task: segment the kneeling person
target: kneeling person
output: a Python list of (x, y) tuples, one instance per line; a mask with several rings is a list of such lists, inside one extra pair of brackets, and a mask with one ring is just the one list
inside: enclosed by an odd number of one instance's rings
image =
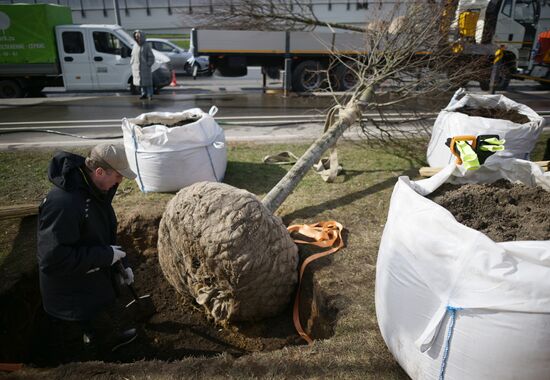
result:
[[(40, 286), (44, 310), (56, 322), (67, 321), (80, 327), (82, 340), (88, 346), (115, 337), (109, 344), (113, 350), (134, 340), (137, 336), (135, 328), (112, 333), (112, 325), (105, 329), (105, 315), (114, 308), (117, 291), (116, 286), (118, 261), (123, 259), (126, 254), (116, 243), (117, 221), (111, 202), (123, 177), (132, 179), (137, 176), (130, 170), (123, 147), (110, 144), (100, 144), (92, 149), (87, 158), (63, 151), (55, 155), (48, 168), (48, 178), (54, 185), (39, 207), (37, 239)], [(125, 267), (127, 282), (133, 282), (132, 268)]]

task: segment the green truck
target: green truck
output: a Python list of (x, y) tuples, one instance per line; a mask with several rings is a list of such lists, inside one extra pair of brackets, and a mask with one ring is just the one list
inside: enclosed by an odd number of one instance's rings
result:
[[(134, 41), (119, 25), (78, 25), (72, 24), (71, 8), (65, 6), (46, 4), (14, 4), (12, 5), (0, 5), (0, 98), (12, 98), (28, 96), (38, 93), (46, 86), (63, 86), (68, 91), (127, 90), (134, 90), (130, 62), (130, 54)], [(157, 90), (169, 84), (171, 78), (169, 66), (169, 58), (158, 52), (154, 52), (156, 60), (153, 69), (154, 86)]]

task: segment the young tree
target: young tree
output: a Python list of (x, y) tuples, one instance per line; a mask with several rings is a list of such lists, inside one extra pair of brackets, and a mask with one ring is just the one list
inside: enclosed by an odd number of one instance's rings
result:
[[(422, 101), (435, 99), (466, 82), (474, 75), (480, 71), (478, 63), (474, 60), (467, 61), (461, 56), (453, 53), (447, 42), (448, 35), (441, 33), (441, 16), (444, 8), (429, 3), (413, 3), (405, 7), (401, 5), (395, 12), (396, 17), (384, 22), (378, 22), (376, 27), (368, 28), (363, 32), (366, 55), (333, 55), (333, 62), (326, 68), (316, 73), (327, 78), (329, 92), (333, 93), (332, 88), (337, 80), (331, 79), (331, 70), (335, 67), (346, 70), (347, 74), (355, 83), (351, 91), (340, 98), (334, 95), (335, 105), (332, 112), (328, 112), (330, 128), (310, 148), (279, 183), (268, 193), (263, 202), (270, 210), (275, 211), (313, 164), (318, 161), (324, 151), (334, 144), (347, 128), (359, 120), (365, 136), (372, 140), (386, 142), (391, 139), (399, 139), (409, 144), (411, 140), (418, 140), (419, 132), (427, 132), (429, 124), (421, 112), (416, 113), (414, 108), (421, 108)], [(362, 115), (367, 110), (376, 110), (384, 121), (387, 111), (400, 114), (403, 105), (408, 105), (408, 109), (412, 111), (397, 124), (392, 123), (366, 124), (362, 121)], [(414, 128), (402, 128), (403, 119), (410, 125), (415, 122)]]
[[(203, 305), (208, 315), (220, 322), (261, 318), (281, 311), (289, 300), (296, 278), (297, 253), (280, 219), (273, 215), (307, 172), (326, 150), (333, 146), (346, 130), (360, 120), (366, 110), (377, 110), (383, 116), (387, 109), (396, 110), (403, 104), (418, 104), (419, 100), (442, 94), (465, 80), (471, 73), (471, 67), (450, 51), (446, 35), (440, 32), (441, 7), (431, 3), (412, 3), (395, 10), (395, 17), (366, 28), (362, 33), (365, 54), (334, 55), (330, 65), (312, 71), (311, 75), (323, 75), (336, 103), (327, 115), (327, 129), (260, 203), (249, 193), (225, 185), (202, 183), (180, 191), (168, 206), (161, 222), (159, 233), (159, 260), (169, 282), (181, 292), (189, 291), (199, 304)], [(331, 69), (344, 69), (354, 82), (351, 90), (339, 98), (332, 90)], [(397, 134), (415, 139), (419, 131), (384, 125), (374, 125), (369, 131), (379, 139), (393, 138)]]

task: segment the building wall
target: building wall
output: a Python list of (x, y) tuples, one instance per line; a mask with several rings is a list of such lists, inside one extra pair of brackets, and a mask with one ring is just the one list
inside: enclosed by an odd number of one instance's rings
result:
[[(118, 0), (121, 24), (126, 30), (141, 29), (150, 33), (185, 33), (197, 23), (197, 13), (202, 12), (216, 11), (216, 7), (220, 7), (221, 1), (226, 2), (226, 0)], [(297, 0), (310, 6), (319, 20), (363, 26), (367, 23), (384, 18), (395, 8), (398, 1), (394, 0), (387, 1), (339, 0)], [(0, 0), (0, 4), (21, 3), (51, 3), (70, 6), (72, 10), (73, 20), (76, 23), (105, 24), (115, 24), (114, 0), (52, 0), (48, 1), (32, 0)], [(208, 27), (214, 29), (214, 25)], [(238, 0), (234, 0), (237, 5)]]

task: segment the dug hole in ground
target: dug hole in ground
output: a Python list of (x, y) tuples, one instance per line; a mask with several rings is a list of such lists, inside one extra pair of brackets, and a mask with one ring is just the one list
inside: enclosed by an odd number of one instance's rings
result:
[[(42, 309), (38, 284), (37, 270), (29, 270), (22, 275), (7, 275), (2, 285), (1, 301), (2, 317), (2, 339), (12, 344), (2, 346), (0, 353), (1, 362), (22, 362), (47, 367), (74, 361), (99, 360), (110, 362), (132, 362), (140, 360), (175, 360), (190, 356), (214, 356), (224, 353), (237, 357), (253, 352), (277, 350), (289, 345), (306, 344), (297, 334), (292, 322), (291, 298), (288, 303), (288, 308), (277, 316), (259, 321), (233, 324), (224, 328), (208, 320), (203, 311), (190, 296), (186, 297), (177, 292), (166, 280), (160, 268), (157, 255), (158, 228), (163, 209), (150, 208), (119, 213), (118, 241), (126, 250), (136, 278), (135, 289), (139, 295), (150, 294), (157, 311), (147, 322), (137, 323), (139, 334), (137, 341), (115, 352), (106, 351), (99, 357), (90, 357), (82, 350), (81, 337), (76, 334), (70, 345), (52, 347), (51, 341), (55, 339), (54, 334), (68, 334), (52, 326)], [(302, 294), (301, 315), (314, 339), (326, 339), (332, 335), (336, 311), (331, 309), (320, 290), (308, 275)], [(14, 246), (17, 245), (16, 253), (27, 257), (29, 268), (35, 265), (35, 236), (36, 216), (23, 218)], [(129, 312), (121, 315), (121, 325), (136, 325), (134, 318)], [(120, 303), (125, 304), (132, 299), (126, 291)]]

